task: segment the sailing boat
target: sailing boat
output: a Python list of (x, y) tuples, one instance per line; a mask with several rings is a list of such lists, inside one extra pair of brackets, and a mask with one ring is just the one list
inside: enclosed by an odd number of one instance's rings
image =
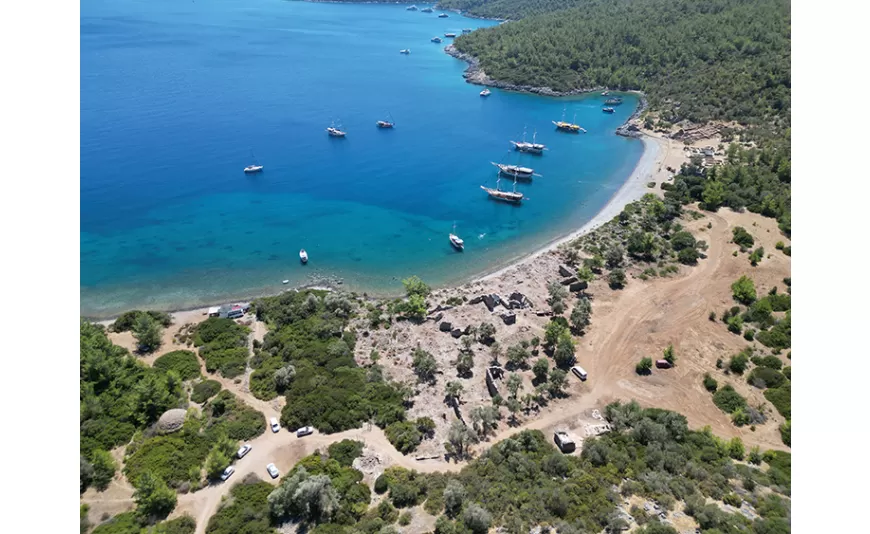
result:
[(500, 176), (500, 173), (497, 179), (496, 188), (492, 189), (481, 185), (481, 188), (491, 197), (498, 200), (515, 204), (519, 204), (523, 199), (524, 197), (522, 193), (516, 191), (516, 177), (514, 180), (514, 188), (513, 192), (499, 190)]
[(346, 136), (346, 132), (342, 131), (340, 127), (336, 127), (334, 121), (333, 121), (330, 127), (329, 126), (326, 130), (329, 135), (333, 137), (339, 137), (343, 138)]
[(388, 112), (388, 116), (390, 120), (378, 120), (377, 123), (378, 128), (386, 129), (390, 129), (394, 127), (394, 123), (390, 114)]
[(499, 174), (504, 176), (511, 177), (515, 179), (530, 181), (534, 174), (534, 170), (531, 168), (523, 167), (516, 165), (503, 164), (494, 162), (491, 163), (499, 169)]
[(258, 173), (263, 170), (263, 166), (256, 163), (256, 159), (254, 156), (253, 151), (251, 151), (251, 156), (255, 163), (244, 168), (244, 173), (249, 174)]
[(462, 251), (464, 248), (464, 241), (456, 235), (455, 230), (456, 225), (454, 221), (453, 232), (449, 234), (449, 241), (457, 250)]
[[(571, 133), (586, 132), (586, 130), (582, 128), (574, 122), (569, 123), (565, 121), (565, 111), (563, 108), (563, 113), (562, 120), (558, 121), (552, 121), (554, 125), (556, 125), (557, 129)], [(576, 121), (576, 112), (573, 120)]]
[(524, 128), (523, 140), (521, 142), (511, 141), (512, 143), (518, 151), (532, 154), (539, 155), (546, 149), (546, 145), (536, 143), (536, 130), (533, 135), (533, 143), (526, 142), (526, 133)]

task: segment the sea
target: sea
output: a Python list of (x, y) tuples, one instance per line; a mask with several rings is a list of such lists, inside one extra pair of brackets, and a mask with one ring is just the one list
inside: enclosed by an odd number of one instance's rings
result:
[[(629, 176), (643, 153), (643, 143), (613, 133), (637, 107), (637, 98), (628, 94), (613, 114), (603, 114), (601, 94), (555, 98), (495, 90), (485, 98), (461, 77), (467, 64), (444, 53), (445, 33), (493, 26), (498, 22), (406, 10), (407, 4), (312, 3), (282, 0), (82, 0), (80, 11), (81, 88), (80, 165), (80, 312), (86, 317), (107, 318), (129, 309), (184, 309), (271, 294), (294, 287), (331, 281), (349, 290), (384, 296), (402, 293), (402, 279), (415, 274), (434, 287), (462, 282), (504, 265), (585, 224), (608, 202)], [(533, 167), (538, 176), (515, 187), (528, 198), (518, 207), (493, 200), (479, 187), (498, 185), (494, 161)], [(509, 142), (534, 136), (549, 149), (541, 156), (518, 154)], [(582, 125), (588, 134), (556, 132), (552, 122), (564, 118)], [(455, 252), (447, 239), (453, 229), (465, 242), (465, 252)], [(343, 139), (329, 137), (325, 129), (334, 124), (348, 133)], [(264, 172), (248, 176), (242, 170), (253, 162), (264, 166)], [(393, 120), (395, 129), (377, 129), (377, 120)], [(503, 178), (498, 186), (512, 191), (516, 184)], [(299, 263), (300, 248), (311, 257), (307, 265)]]

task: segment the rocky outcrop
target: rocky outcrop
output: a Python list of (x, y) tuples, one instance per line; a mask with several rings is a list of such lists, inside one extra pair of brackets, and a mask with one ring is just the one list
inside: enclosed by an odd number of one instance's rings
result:
[[(492, 293), (494, 294), (483, 295), (483, 302), (491, 313), (497, 305), (504, 305), (503, 301), (498, 294)], [(505, 305), (506, 308), (509, 307)]]
[(559, 274), (564, 277), (569, 277), (573, 275), (574, 271), (568, 266), (564, 264), (560, 264), (559, 267)]
[(578, 279), (576, 276), (572, 276), (561, 280), (560, 283), (562, 285), (570, 285), (578, 281)]
[(500, 316), (503, 321), (505, 325), (511, 325), (516, 323), (516, 314), (513, 312), (508, 312), (506, 313), (502, 313)]
[(170, 409), (161, 415), (157, 423), (158, 432), (165, 434), (174, 432), (179, 430), (183, 427), (186, 417), (186, 410), (182, 409)]
[(457, 338), (457, 339), (463, 335), (463, 331), (459, 328), (455, 328), (450, 332), (452, 337)]
[(439, 330), (443, 332), (450, 332), (453, 328), (451, 323), (446, 321), (442, 321), (439, 326)]
[(588, 282), (584, 281), (579, 281), (572, 283), (569, 287), (569, 291), (574, 292), (582, 291), (588, 288)]
[(529, 308), (534, 307), (532, 303), (526, 296), (521, 293), (517, 292), (513, 292), (509, 297), (508, 307), (512, 309), (518, 309)]

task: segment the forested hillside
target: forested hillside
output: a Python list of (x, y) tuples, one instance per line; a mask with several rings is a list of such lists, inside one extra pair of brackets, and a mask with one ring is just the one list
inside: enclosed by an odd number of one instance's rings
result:
[[(779, 129), (788, 126), (790, 109), (790, 5), (784, 0), (588, 0), (571, 9), (564, 9), (473, 32), (456, 38), (455, 47), (480, 59), (482, 69), (491, 77), (505, 82), (547, 87), (562, 91), (603, 86), (618, 89), (638, 89), (647, 93), (652, 108), (670, 123), (685, 119), (695, 122), (714, 120), (735, 120), (745, 124), (772, 124)], [(473, 13), (513, 17), (571, 3), (566, 0), (502, 0), (473, 7)], [(445, 6), (462, 8), (461, 3), (475, 0), (446, 0)]]

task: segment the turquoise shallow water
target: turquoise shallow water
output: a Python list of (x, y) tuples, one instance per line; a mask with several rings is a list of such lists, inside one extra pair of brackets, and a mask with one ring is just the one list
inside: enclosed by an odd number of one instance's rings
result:
[[(634, 110), (637, 100), (629, 94), (613, 116), (600, 112), (604, 97), (546, 98), (496, 90), (486, 99), (460, 76), (467, 65), (443, 53), (443, 46), (430, 43), (431, 36), (496, 24), (452, 14), (447, 20), (394, 5), (319, 4), (273, 0), (83, 0), (81, 10), (81, 312), (103, 317), (134, 307), (183, 308), (278, 291), (284, 278), (301, 285), (315, 276), (342, 277), (349, 288), (384, 294), (401, 292), (400, 279), (415, 273), (434, 285), (454, 283), (496, 267), (582, 225), (604, 206), (629, 175), (643, 152), (642, 142), (615, 136), (614, 131)], [(530, 198), (519, 208), (489, 200), (479, 185), (495, 185), (494, 160), (533, 166), (543, 176), (517, 187)], [(551, 149), (541, 157), (512, 153), (508, 140), (521, 138), (524, 127)], [(577, 135), (557, 133), (550, 121), (560, 119), (564, 110), (590, 133)], [(465, 253), (454, 253), (446, 238), (454, 223), (467, 245)], [(349, 132), (345, 140), (329, 139), (324, 130), (335, 119)], [(266, 172), (253, 176), (243, 175), (252, 150)], [(377, 130), (375, 122), (389, 113), (397, 124), (393, 131)], [(297, 262), (300, 247), (312, 257), (307, 267)]]

